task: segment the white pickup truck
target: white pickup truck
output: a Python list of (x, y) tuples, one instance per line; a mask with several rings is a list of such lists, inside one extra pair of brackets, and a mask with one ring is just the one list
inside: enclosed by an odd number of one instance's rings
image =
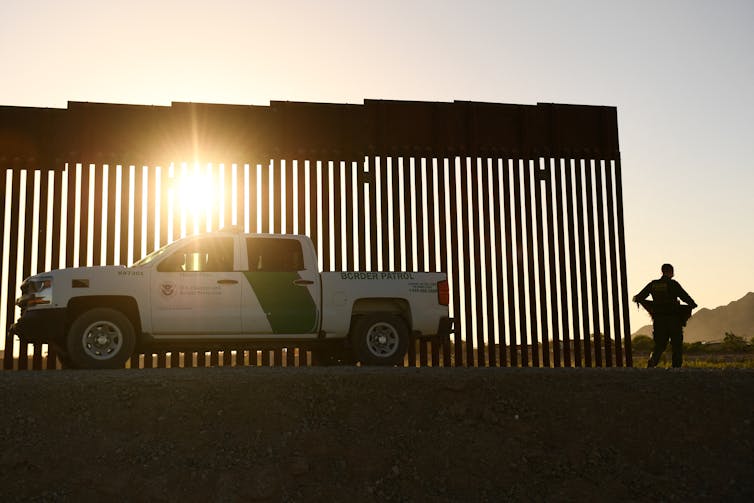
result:
[(22, 315), (10, 329), (21, 341), (46, 343), (55, 348), (65, 366), (77, 368), (120, 368), (136, 352), (221, 349), (251, 347), (300, 347), (312, 350), (317, 359), (338, 358), (370, 365), (401, 365), (411, 336), (446, 336), (453, 328), (448, 316), (449, 290), (445, 273), (393, 272), (319, 272), (315, 250), (309, 237), (296, 235), (246, 234), (230, 230), (183, 238), (157, 250), (131, 266), (109, 266), (60, 269), (28, 277), (21, 286), (22, 296), (16, 300)]

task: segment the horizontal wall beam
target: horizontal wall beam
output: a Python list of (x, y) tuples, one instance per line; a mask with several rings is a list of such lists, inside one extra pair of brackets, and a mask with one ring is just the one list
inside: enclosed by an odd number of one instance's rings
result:
[(120, 164), (166, 165), (170, 162), (266, 162), (271, 159), (326, 160), (363, 160), (365, 156), (386, 156), (449, 157), (460, 156), (503, 157), (584, 157), (614, 160), (619, 158), (616, 107), (555, 104), (522, 105), (460, 101), (452, 102), (422, 102), (365, 100), (363, 104), (335, 104), (288, 102), (273, 102), (268, 106), (174, 103), (170, 106), (151, 106), (69, 102), (66, 109), (0, 106), (0, 166), (60, 170), (66, 162), (86, 162)]

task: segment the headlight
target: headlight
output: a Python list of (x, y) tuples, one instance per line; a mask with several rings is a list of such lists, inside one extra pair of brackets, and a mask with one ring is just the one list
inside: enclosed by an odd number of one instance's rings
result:
[(33, 276), (33, 277), (28, 278), (22, 283), (21, 287), (21, 291), (24, 295), (28, 294), (41, 292), (52, 287), (52, 277), (37, 277)]
[(32, 277), (25, 280), (21, 287), (22, 296), (16, 300), (16, 305), (23, 310), (29, 307), (40, 305), (52, 304), (52, 277)]
[(32, 282), (32, 292), (36, 293), (48, 289), (52, 288), (52, 278), (41, 278)]

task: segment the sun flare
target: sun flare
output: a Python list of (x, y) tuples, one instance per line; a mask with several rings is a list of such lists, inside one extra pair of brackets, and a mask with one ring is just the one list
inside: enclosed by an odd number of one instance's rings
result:
[(189, 221), (195, 227), (204, 219), (210, 220), (213, 211), (217, 211), (216, 204), (216, 194), (215, 185), (210, 166), (202, 166), (198, 165), (191, 167), (183, 166), (174, 168), (174, 188), (175, 206)]

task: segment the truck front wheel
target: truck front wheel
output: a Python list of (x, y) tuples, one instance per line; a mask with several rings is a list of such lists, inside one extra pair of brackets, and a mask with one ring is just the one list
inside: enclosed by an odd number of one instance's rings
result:
[(126, 316), (119, 311), (108, 308), (96, 308), (87, 311), (80, 315), (73, 323), (70, 328), (67, 339), (67, 345), (69, 357), (77, 367), (98, 369), (111, 368), (122, 368), (134, 351), (135, 343), (135, 332), (132, 324)]
[(407, 350), (409, 339), (408, 329), (403, 319), (396, 315), (379, 313), (360, 317), (354, 324), (352, 331), (352, 345), (356, 358), (364, 365), (379, 365), (390, 366), (402, 364)]

